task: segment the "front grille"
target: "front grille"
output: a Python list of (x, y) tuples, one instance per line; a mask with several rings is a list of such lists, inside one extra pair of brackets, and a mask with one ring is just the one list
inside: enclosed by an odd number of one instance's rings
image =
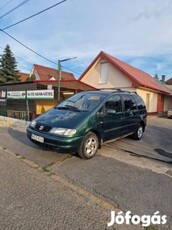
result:
[(44, 125), (40, 124), (36, 124), (35, 129), (39, 131), (48, 132), (51, 130), (51, 127)]

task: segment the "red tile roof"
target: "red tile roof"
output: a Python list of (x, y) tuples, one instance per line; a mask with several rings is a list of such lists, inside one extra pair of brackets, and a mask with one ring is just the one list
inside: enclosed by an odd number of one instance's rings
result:
[(18, 74), (20, 77), (20, 79), (19, 79), (21, 82), (25, 82), (28, 77), (29, 77), (29, 74), (19, 72)]
[(171, 92), (164, 86), (159, 83), (148, 74), (116, 58), (102, 51), (98, 54), (98, 55), (86, 70), (81, 76), (79, 79), (80, 81), (88, 71), (96, 62), (99, 58), (103, 58), (110, 62), (114, 67), (118, 69), (129, 77), (132, 82), (133, 86), (140, 87), (148, 88), (151, 89), (167, 94), (171, 94)]
[[(97, 89), (85, 83), (78, 80), (64, 80), (64, 81), (62, 80), (60, 84), (60, 86), (61, 88), (70, 89), (85, 91), (86, 90), (95, 90)], [(58, 82), (57, 81), (45, 80), (35, 80), (32, 82), (43, 84), (45, 85), (50, 84), (57, 87)]]
[(172, 85), (172, 78), (171, 78), (165, 82), (167, 85)]
[[(49, 80), (49, 79), (54, 77), (56, 80), (58, 76), (58, 70), (56, 69), (51, 68), (35, 64), (34, 63), (34, 67), (36, 71), (40, 78), (40, 80)], [(61, 80), (74, 80), (75, 78), (73, 74), (68, 72), (61, 71)]]

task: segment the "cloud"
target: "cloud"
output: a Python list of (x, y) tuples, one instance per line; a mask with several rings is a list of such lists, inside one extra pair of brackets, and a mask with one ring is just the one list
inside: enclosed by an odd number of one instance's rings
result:
[[(106, 1), (102, 0), (89, 0), (85, 1), (69, 0), (59, 6), (48, 11), (19, 25), (11, 28), (6, 31), (37, 52), (56, 62), (60, 59), (77, 56), (77, 59), (64, 63), (64, 66), (83, 72), (90, 63), (98, 54), (102, 50), (140, 68), (149, 73), (153, 73), (157, 71), (163, 71), (168, 74), (172, 71), (169, 66), (169, 58), (171, 58), (172, 48), (172, 32), (171, 28), (172, 20), (172, 1), (150, 0), (141, 1), (135, 0), (130, 1), (124, 0), (110, 0)], [(34, 63), (55, 67), (54, 65), (37, 56), (0, 32), (1, 47), (9, 43), (15, 55), (19, 57), (18, 61), (29, 68)], [(0, 21), (1, 28), (35, 13), (51, 5), (55, 4), (57, 0), (42, 1), (40, 0), (34, 1), (34, 6), (32, 0), (12, 14)], [(17, 0), (12, 3), (15, 5), (21, 1)]]
[(157, 0), (155, 6), (155, 2), (151, 1), (147, 2), (146, 0), (145, 3), (143, 6), (143, 10), (135, 14), (135, 15), (132, 19), (137, 21), (139, 20), (146, 19), (148, 20), (152, 18), (158, 19), (163, 17), (171, 16), (172, 7), (172, 3), (171, 0), (167, 1), (165, 1)]

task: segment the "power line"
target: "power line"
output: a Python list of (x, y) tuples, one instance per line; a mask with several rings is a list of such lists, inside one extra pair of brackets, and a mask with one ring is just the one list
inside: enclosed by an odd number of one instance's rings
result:
[(55, 7), (56, 6), (61, 4), (66, 1), (68, 0), (63, 0), (45, 9), (34, 14), (30, 16), (15, 23), (11, 25), (4, 28), (2, 29), (5, 30), (19, 24), (36, 16), (50, 9)]
[(40, 54), (27, 46), (23, 43), (18, 40), (8, 33), (1, 29), (0, 30), (1, 31), (11, 38), (24, 47), (37, 55), (42, 58), (52, 63), (57, 65), (58, 64), (49, 59)]
[[(18, 67), (19, 65), (20, 67), (25, 69), (31, 71), (31, 69), (18, 63), (17, 62)], [(20, 70), (20, 72), (21, 72), (21, 71)]]
[(1, 16), (0, 15), (0, 19), (1, 19), (12, 12), (19, 8), (25, 4), (29, 1), (31, 0), (24, 0), (24, 1), (17, 5), (16, 7), (12, 8), (12, 9)]
[[(17, 60), (17, 66), (19, 66), (27, 70), (31, 71), (31, 69), (23, 65), (21, 65)], [(14, 56), (20, 59), (22, 59), (26, 62), (32, 65), (32, 63), (27, 61), (28, 60), (23, 59), (23, 58), (16, 55)], [(0, 49), (4, 50), (4, 47), (0, 46)], [(1, 56), (1, 55), (0, 54), (0, 56)]]
[(79, 75), (83, 74), (80, 72), (80, 73), (71, 69), (66, 67), (62, 65), (62, 68), (69, 70)]
[[(26, 62), (30, 64), (31, 64), (33, 63), (29, 62), (23, 58), (18, 56), (19, 55), (15, 55), (15, 57), (19, 58), (17, 59), (22, 59)], [(21, 67), (26, 69), (30, 71), (30, 68), (29, 68), (18, 63), (18, 62), (17, 60), (17, 65), (20, 65)], [(4, 51), (4, 47), (0, 46), (0, 49)], [(1, 56), (1, 55), (0, 54), (0, 56)]]
[[(61, 1), (41, 11), (22, 20), (15, 23), (2, 29), (0, 29), (0, 31), (1, 31), (11, 38), (17, 42), (21, 45), (23, 46), (37, 55), (50, 62), (56, 65), (58, 64), (54, 62), (40, 54), (27, 46), (12, 36), (6, 32), (3, 30), (5, 30), (12, 27), (25, 21), (42, 13), (58, 5), (63, 3), (64, 2), (68, 0), (64, 0), (62, 1)], [(72, 70), (71, 69), (64, 66), (62, 66), (62, 67), (71, 71), (79, 75), (82, 74), (76, 71)], [(29, 1), (30, 0), (26, 0), (24, 1), (25, 3)], [(1, 15), (0, 19), (2, 17)]]
[[(48, 61), (56, 65), (57, 67), (57, 63), (47, 58), (41, 54), (35, 51), (27, 46), (23, 43), (17, 39), (15, 38), (11, 35), (2, 29), (0, 29), (0, 31), (7, 35), (8, 36), (12, 39), (14, 40), (21, 45), (35, 54), (40, 57), (47, 61)], [(66, 67), (62, 66), (63, 67), (66, 69), (67, 69), (75, 73), (79, 74), (79, 73)]]
[(10, 0), (6, 3), (1, 7), (0, 6), (0, 10), (6, 7), (10, 2), (14, 1), (15, 0)]
[[(62, 68), (63, 68), (75, 73), (79, 75), (83, 74), (80, 72), (78, 72), (69, 68), (62, 65), (61, 64)], [(15, 56), (15, 57), (23, 59), (24, 61), (30, 63), (28, 64), (32, 64), (33, 63), (29, 62), (21, 57), (20, 57), (16, 55)], [(30, 70), (30, 69), (26, 67), (21, 65), (22, 64), (17, 63), (17, 65), (19, 65), (24, 68), (28, 70)], [(0, 46), (0, 49), (4, 50), (4, 47)], [(52, 64), (56, 64), (56, 65), (58, 64), (54, 63)]]

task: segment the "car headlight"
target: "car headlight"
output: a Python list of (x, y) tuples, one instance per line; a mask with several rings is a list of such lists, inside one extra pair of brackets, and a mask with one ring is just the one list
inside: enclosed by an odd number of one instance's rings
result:
[(30, 124), (30, 125), (33, 129), (36, 125), (36, 121), (34, 119)]
[(52, 128), (50, 131), (50, 133), (59, 135), (64, 136), (68, 136), (72, 135), (76, 133), (76, 130), (74, 129), (60, 128)]

